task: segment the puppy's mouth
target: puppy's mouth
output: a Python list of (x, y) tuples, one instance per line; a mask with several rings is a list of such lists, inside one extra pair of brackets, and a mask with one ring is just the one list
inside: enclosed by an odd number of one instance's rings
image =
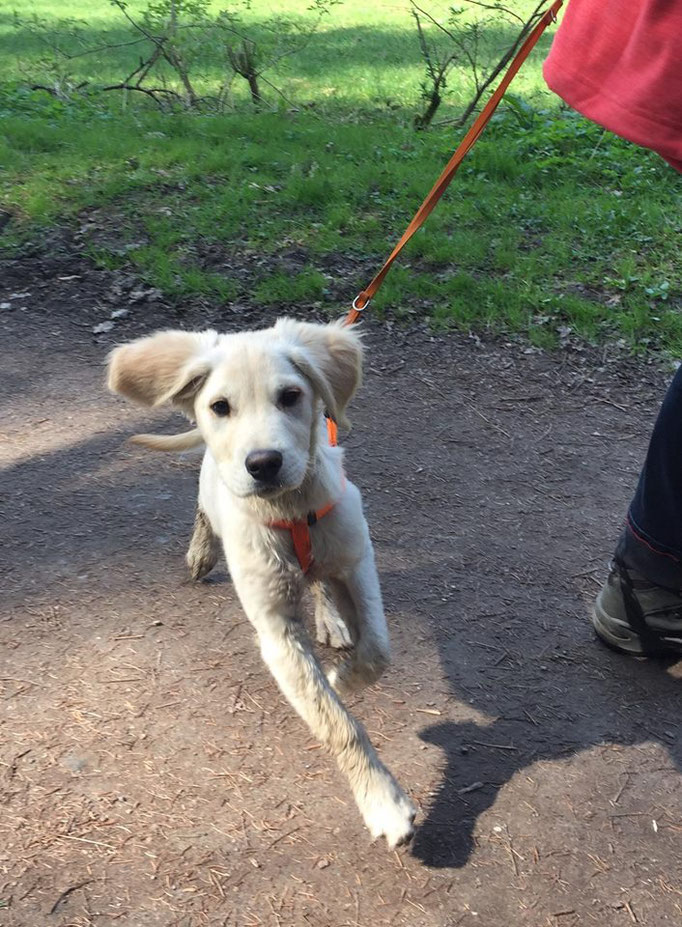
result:
[(252, 496), (256, 496), (260, 498), (272, 498), (276, 497), (289, 489), (290, 488), (280, 483), (273, 484), (255, 484), (252, 489), (248, 494)]
[(234, 496), (244, 499), (253, 499), (274, 500), (284, 495), (298, 490), (305, 477), (305, 472), (301, 479), (297, 479), (298, 474), (286, 473), (278, 474), (274, 479), (268, 480), (249, 479), (246, 474), (236, 476), (230, 467), (218, 467), (223, 482)]
[(260, 483), (256, 482), (249, 488), (245, 494), (248, 497), (265, 499), (269, 500), (276, 499), (289, 493), (295, 492), (300, 489), (302, 481), (297, 482), (278, 480), (277, 481)]
[(234, 494), (244, 498), (254, 498), (270, 500), (275, 499), (289, 492), (293, 491), (299, 487), (280, 481), (259, 483), (254, 481), (251, 485), (242, 488)]

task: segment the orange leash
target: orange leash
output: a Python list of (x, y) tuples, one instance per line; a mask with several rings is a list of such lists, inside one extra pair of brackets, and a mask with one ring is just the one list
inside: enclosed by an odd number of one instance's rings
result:
[(336, 422), (332, 418), (327, 415), (325, 420), (327, 429), (328, 442), (330, 446), (335, 447), (338, 445), (338, 427)]
[[(354, 324), (379, 289), (391, 266), (406, 244), (423, 224), (449, 185), (463, 159), (477, 140), (493, 114), (512, 80), (550, 22), (556, 22), (556, 15), (564, 0), (555, 0), (525, 40), (495, 91), (467, 133), (383, 266), (370, 283), (355, 299), (345, 321), (346, 326)], [(296, 557), (304, 574), (308, 572), (313, 563), (312, 544), (310, 527), (335, 508), (336, 502), (331, 502), (318, 511), (308, 513), (307, 518), (297, 521), (277, 521), (269, 523), (269, 527), (290, 531)], [(338, 442), (338, 428), (336, 423), (328, 416), (326, 420), (329, 445), (336, 446)]]
[(346, 325), (353, 325), (379, 289), (391, 266), (406, 244), (423, 224), (449, 185), (464, 158), (478, 139), (495, 111), (511, 82), (549, 24), (556, 21), (556, 15), (564, 0), (556, 0), (545, 13), (525, 40), (498, 86), (460, 144), (381, 269), (366, 288), (356, 297), (345, 320)]

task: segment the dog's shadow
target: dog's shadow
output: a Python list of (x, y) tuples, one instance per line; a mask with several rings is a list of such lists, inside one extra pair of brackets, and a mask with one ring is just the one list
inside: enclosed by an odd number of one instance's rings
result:
[[(609, 652), (598, 643), (592, 643), (595, 663), (601, 661), (604, 679), (592, 676), (593, 687), (585, 686), (586, 672), (565, 687), (566, 679), (554, 680), (555, 691), (550, 711), (543, 710), (537, 689), (527, 711), (522, 702), (511, 708), (508, 702), (499, 707), (505, 715), (490, 724), (443, 722), (423, 729), (418, 736), (425, 742), (441, 748), (446, 762), (439, 789), (415, 836), (411, 852), (425, 864), (437, 868), (465, 866), (474, 849), (474, 834), (478, 818), (494, 804), (501, 789), (518, 773), (539, 761), (565, 761), (575, 754), (606, 743), (630, 746), (646, 741), (659, 744), (667, 750), (673, 763), (682, 771), (682, 741), (678, 711), (674, 707), (679, 701), (679, 681), (666, 672), (676, 661), (654, 660), (643, 663)], [(619, 783), (610, 783), (615, 794)]]

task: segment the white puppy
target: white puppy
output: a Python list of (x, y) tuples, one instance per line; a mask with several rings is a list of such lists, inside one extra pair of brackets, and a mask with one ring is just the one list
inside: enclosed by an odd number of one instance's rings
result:
[[(361, 687), (377, 680), (389, 661), (389, 642), (372, 548), (358, 489), (344, 477), (341, 448), (328, 446), (321, 407), (343, 426), (346, 407), (360, 382), (362, 355), (358, 334), (338, 324), (322, 325), (281, 320), (273, 328), (237, 334), (162, 332), (114, 349), (109, 360), (109, 389), (147, 406), (172, 403), (197, 422), (198, 434), (207, 447), (201, 470), (197, 529), (203, 518), (221, 540), (232, 579), (245, 612), (258, 634), (262, 656), (287, 699), (316, 735), (332, 751), (348, 781), (372, 838), (385, 835), (390, 848), (409, 839), (413, 831), (414, 807), (386, 767), (381, 763), (361, 724), (348, 713), (337, 693)], [(323, 584), (349, 631), (354, 647), (346, 659), (327, 676), (317, 661), (302, 623), (301, 598), (306, 580)], [(310, 545), (307, 555), (300, 552), (301, 540)]]

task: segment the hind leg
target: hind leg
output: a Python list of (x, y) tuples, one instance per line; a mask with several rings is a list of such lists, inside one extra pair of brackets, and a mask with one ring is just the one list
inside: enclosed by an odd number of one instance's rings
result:
[(318, 643), (338, 649), (351, 647), (353, 643), (349, 630), (340, 612), (336, 602), (329, 587), (326, 583), (318, 581), (313, 584), (312, 588), (315, 604), (315, 617), (316, 635)]
[(213, 531), (207, 517), (201, 508), (197, 508), (192, 536), (186, 556), (186, 560), (192, 579), (196, 581), (208, 574), (216, 564), (220, 555), (220, 541)]

